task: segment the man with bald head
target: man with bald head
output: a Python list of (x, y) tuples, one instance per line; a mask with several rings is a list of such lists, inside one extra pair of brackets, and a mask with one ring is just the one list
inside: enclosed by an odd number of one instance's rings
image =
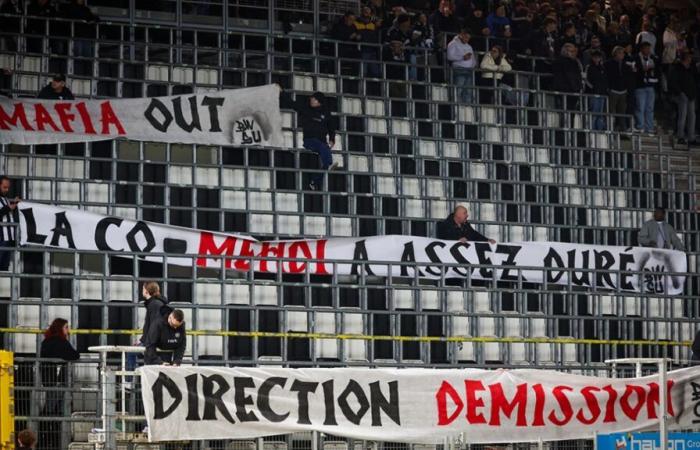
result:
[(497, 242), (486, 237), (474, 229), (468, 221), (469, 214), (467, 209), (462, 205), (458, 205), (450, 215), (444, 220), (437, 223), (437, 238), (445, 240), (457, 240), (461, 242), (487, 242), (494, 244)]

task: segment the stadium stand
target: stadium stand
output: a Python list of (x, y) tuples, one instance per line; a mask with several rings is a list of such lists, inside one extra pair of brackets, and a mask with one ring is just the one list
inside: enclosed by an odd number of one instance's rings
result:
[[(323, 91), (339, 120), (334, 158), (343, 168), (328, 174), (324, 189), (310, 191), (307, 182), (318, 166), (317, 155), (303, 149), (300, 130), (291, 109), (283, 112), (285, 143), (283, 148), (234, 148), (118, 141), (42, 146), (4, 145), (0, 150), (0, 172), (12, 178), (15, 192), (23, 198), (130, 218), (208, 230), (244, 233), (260, 238), (364, 236), (394, 234), (434, 237), (436, 222), (445, 218), (456, 203), (468, 205), (473, 222), (481, 232), (499, 241), (553, 241), (628, 246), (637, 245), (637, 232), (656, 206), (664, 206), (688, 253), (688, 275), (683, 295), (646, 295), (563, 286), (549, 286), (468, 281), (467, 285), (402, 278), (226, 273), (163, 265), (106, 253), (21, 248), (10, 272), (0, 274), (0, 328), (15, 330), (0, 333), (3, 346), (20, 356), (18, 415), (32, 422), (40, 414), (29, 400), (41, 336), (16, 330), (45, 328), (53, 317), (67, 317), (74, 328), (118, 330), (139, 329), (146, 311), (137, 304), (143, 280), (158, 279), (172, 303), (185, 312), (191, 330), (357, 334), (356, 340), (262, 337), (192, 336), (185, 357), (201, 364), (302, 366), (537, 367), (591, 374), (608, 373), (603, 360), (616, 357), (666, 357), (690, 360), (689, 348), (679, 343), (693, 340), (698, 315), (700, 228), (697, 149), (672, 148), (669, 137), (612, 131), (616, 115), (605, 113), (606, 130), (592, 131), (591, 95), (576, 93), (582, 111), (563, 111), (559, 99), (566, 95), (549, 90), (552, 76), (537, 69), (547, 58), (526, 55), (514, 56), (513, 71), (505, 77), (526, 105), (508, 105), (498, 95), (507, 89), (490, 84), (476, 86), (477, 103), (468, 105), (453, 102), (458, 94), (434, 48), (414, 48), (415, 64), (376, 61), (385, 77), (366, 77), (367, 61), (345, 57), (348, 44), (315, 34), (359, 4), (347, 1), (317, 1), (315, 13), (298, 2), (282, 2), (274, 9), (266, 2), (153, 2), (153, 11), (135, 1), (90, 1), (100, 19), (86, 38), (95, 56), (75, 54), (72, 37), (84, 21), (55, 20), (68, 34), (46, 34), (48, 21), (8, 15), (22, 25), (16, 30), (5, 27), (2, 37), (19, 45), (0, 52), (0, 68), (12, 70), (1, 88), (15, 98), (34, 97), (55, 72), (67, 74), (68, 85), (77, 98), (133, 98), (237, 88), (276, 83), (299, 99)], [(73, 414), (71, 441), (83, 441), (93, 393), (83, 393), (64, 414)], [(130, 344), (135, 337), (121, 334), (77, 334), (75, 345), (83, 355), (91, 345)], [(371, 340), (374, 336), (465, 337), (465, 342)], [(95, 373), (78, 364), (71, 375), (86, 387), (95, 385)], [(55, 51), (55, 41), (64, 41), (65, 55)], [(38, 49), (23, 45), (35, 38)], [(468, 338), (494, 338), (488, 343)]]

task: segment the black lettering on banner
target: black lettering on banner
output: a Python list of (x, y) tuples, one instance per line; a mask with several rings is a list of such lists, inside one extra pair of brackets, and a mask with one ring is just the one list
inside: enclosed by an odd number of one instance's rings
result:
[[(412, 263), (411, 266), (416, 266), (416, 261), (413, 243), (411, 240), (404, 245), (404, 250), (401, 257), (401, 263)], [(400, 270), (401, 276), (405, 277), (409, 276), (408, 273), (408, 264), (401, 264), (401, 268)], [(424, 273), (419, 269), (421, 268), (416, 267), (419, 277), (423, 277)]]
[(700, 423), (700, 384), (695, 382), (691, 381), (692, 392), (692, 396), (691, 401), (696, 403), (693, 408), (693, 413), (695, 417), (692, 422), (693, 424)]
[(164, 252), (174, 254), (187, 254), (187, 241), (185, 240), (173, 238), (163, 238), (163, 246)]
[[(489, 243), (481, 242), (477, 242), (474, 244), (478, 260), (478, 264), (483, 265), (491, 265), (492, 263), (491, 259), (486, 257), (486, 252), (491, 252), (491, 248)], [(493, 270), (485, 267), (481, 267), (479, 271), (482, 278), (487, 279), (492, 278), (493, 274)]]
[(260, 421), (252, 411), (248, 411), (246, 407), (248, 405), (255, 405), (251, 395), (246, 395), (245, 389), (250, 388), (256, 388), (253, 379), (249, 377), (234, 377), (234, 384), (235, 394), (234, 399), (236, 406), (236, 415), (240, 422), (255, 422)]
[(633, 265), (635, 262), (634, 255), (630, 253), (620, 253), (620, 285), (621, 289), (626, 290), (634, 290), (633, 283), (629, 280), (635, 275), (628, 273), (622, 273), (630, 270), (630, 265)]
[(72, 249), (76, 249), (73, 238), (71, 225), (66, 216), (66, 212), (55, 213), (55, 228), (52, 229), (53, 235), (50, 245), (53, 246), (60, 247), (60, 238), (65, 237), (68, 247)]
[(215, 374), (210, 376), (202, 375), (202, 390), (205, 401), (203, 415), (203, 420), (217, 420), (216, 410), (218, 410), (225, 419), (231, 423), (236, 423), (228, 410), (222, 398), (223, 395), (230, 390), (230, 385), (221, 375)]
[[(360, 240), (355, 243), (355, 247), (353, 257), (353, 261), (368, 261), (368, 256), (366, 247), (365, 240)], [(374, 274), (369, 264), (359, 264), (354, 262), (351, 267), (351, 274), (356, 275), (361, 275), (357, 272), (360, 265), (364, 268), (367, 275), (373, 276)]]
[[(465, 250), (470, 247), (470, 243), (463, 243), (459, 242), (450, 247), (450, 254), (459, 264), (472, 265), (462, 254), (459, 250), (462, 246)], [(467, 269), (463, 270), (458, 267), (452, 267), (453, 272), (454, 272), (461, 276), (466, 277), (468, 274)], [(469, 273), (473, 273), (474, 268), (471, 268)]]
[[(359, 425), (363, 416), (366, 414), (369, 409), (369, 402), (361, 386), (354, 380), (350, 380), (345, 388), (338, 398), (338, 404), (341, 410), (347, 419), (355, 425)], [(359, 406), (356, 412), (353, 410), (348, 401), (348, 397), (353, 394)]]
[[(127, 242), (131, 250), (135, 252), (150, 252), (155, 246), (155, 240), (154, 236), (152, 232), (146, 223), (142, 221), (138, 221), (127, 235)], [(146, 244), (143, 248), (139, 248), (139, 245), (136, 239), (136, 237), (139, 232), (141, 232), (146, 242)]]
[[(498, 244), (496, 248), (497, 253), (505, 254), (509, 255), (507, 259), (500, 264), (503, 266), (516, 266), (515, 259), (522, 247), (513, 245), (504, 245)], [(517, 274), (516, 275), (510, 275), (511, 270), (517, 273), (517, 269), (504, 268), (500, 277), (500, 280), (507, 281), (518, 281), (519, 278)]]
[(308, 382), (300, 381), (295, 379), (290, 388), (290, 391), (297, 392), (299, 409), (298, 410), (298, 424), (311, 424), (309, 416), (309, 394), (315, 392), (318, 386), (319, 382)]
[(400, 418), (398, 388), (398, 381), (392, 381), (388, 383), (389, 387), (389, 401), (382, 393), (379, 381), (369, 383), (370, 389), (372, 426), (382, 426), (381, 415), (382, 410), (392, 421), (398, 425), (401, 425)]
[(26, 224), (27, 231), (27, 235), (26, 239), (28, 243), (40, 244), (44, 245), (47, 235), (37, 234), (37, 229), (35, 217), (34, 217), (32, 208), (28, 208), (26, 209), (22, 209), (21, 212), (24, 216)]
[[(558, 254), (554, 248), (550, 247), (548, 252), (546, 256), (544, 257), (543, 262), (544, 267), (549, 269), (554, 267), (562, 268), (564, 267), (564, 263), (561, 256)], [(557, 283), (561, 279), (565, 272), (562, 270), (555, 272), (550, 270), (546, 270), (546, 279), (548, 283)], [(558, 264), (555, 266), (554, 263)]]
[[(262, 140), (261, 134), (259, 130), (254, 130), (255, 120), (253, 119), (240, 119), (235, 121), (235, 132), (239, 133), (241, 137), (241, 143), (246, 145), (256, 143), (260, 143)], [(248, 136), (248, 132), (250, 132), (250, 136)]]
[(182, 97), (176, 97), (172, 99), (173, 107), (174, 107), (175, 119), (176, 124), (183, 130), (190, 133), (194, 129), (201, 131), (201, 127), (197, 104), (197, 96), (190, 96), (188, 99), (190, 106), (191, 122), (187, 123), (185, 120), (182, 109)]
[(665, 266), (661, 265), (655, 265), (657, 266), (646, 267), (645, 266), (643, 270), (644, 274), (644, 279), (645, 291), (649, 293), (662, 293), (665, 291), (664, 286), (664, 280), (666, 271)]
[(287, 378), (281, 377), (270, 377), (263, 382), (258, 390), (257, 401), (257, 405), (258, 409), (264, 418), (271, 422), (276, 423), (284, 421), (290, 415), (289, 411), (285, 414), (279, 414), (273, 411), (270, 405), (270, 392), (275, 386), (284, 387), (287, 381)]
[[(151, 387), (154, 403), (154, 420), (157, 420), (167, 418), (178, 407), (182, 400), (182, 394), (178, 388), (177, 384), (169, 377), (165, 373), (160, 372), (156, 380)], [(167, 390), (173, 402), (168, 409), (164, 409), (164, 400), (163, 389)]]
[[(156, 129), (162, 132), (166, 132), (171, 123), (172, 123), (173, 117), (171, 113), (168, 109), (161, 101), (156, 98), (152, 98), (148, 108), (145, 110), (144, 115), (148, 122)], [(157, 109), (162, 115), (162, 121), (155, 117), (153, 113)]]
[(123, 248), (119, 249), (113, 249), (108, 246), (106, 237), (107, 229), (112, 225), (119, 227), (123, 221), (123, 219), (114, 217), (105, 217), (98, 222), (95, 229), (95, 243), (98, 249), (104, 251), (123, 251)]
[[(428, 258), (431, 262), (442, 263), (435, 250), (435, 247), (445, 248), (446, 244), (440, 241), (434, 241), (426, 246), (425, 251)], [(435, 276), (441, 276), (444, 271), (443, 266), (427, 266), (425, 270), (428, 273)]]
[(610, 252), (603, 250), (599, 252), (594, 250), (596, 274), (596, 281), (597, 287), (605, 287), (604, 283), (608, 283), (608, 287), (615, 288), (615, 285), (612, 280), (609, 270), (614, 264), (615, 261), (613, 256)]
[(198, 382), (198, 374), (191, 374), (193, 375), (186, 376), (185, 379), (187, 387), (188, 399), (188, 412), (186, 418), (187, 421), (200, 421), (199, 410), (198, 405), (199, 407)]
[(324, 394), (325, 412), (324, 425), (331, 425), (336, 426), (338, 425), (335, 414), (334, 382), (333, 380), (329, 380), (322, 383), (323, 393)]
[(210, 132), (221, 132), (221, 130), (217, 108), (223, 106), (224, 102), (224, 98), (220, 97), (211, 97), (205, 96), (202, 101), (202, 105), (208, 107), (210, 119)]
[[(582, 271), (580, 277), (577, 271), (571, 271), (571, 283), (581, 286), (583, 285), (590, 286), (590, 275), (588, 271)], [(574, 249), (567, 252), (568, 258), (568, 268), (575, 268), (576, 266), (575, 257), (576, 259), (576, 250)], [(582, 252), (582, 268), (589, 268), (589, 259), (590, 251), (586, 250)]]

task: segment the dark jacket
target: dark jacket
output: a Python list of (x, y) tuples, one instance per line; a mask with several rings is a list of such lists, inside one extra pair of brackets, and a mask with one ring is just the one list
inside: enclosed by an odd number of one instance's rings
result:
[[(60, 337), (51, 337), (42, 341), (40, 348), (40, 358), (62, 359), (65, 361), (74, 361), (80, 359), (80, 353), (74, 349), (68, 340)], [(58, 384), (65, 384), (66, 380), (66, 375), (65, 364), (53, 362), (41, 362), (41, 368), (42, 384), (45, 386), (54, 386)]]
[(450, 214), (446, 219), (437, 223), (436, 237), (439, 239), (450, 240), (458, 240), (464, 238), (468, 241), (487, 241), (489, 239), (474, 229), (469, 222), (467, 222), (459, 227), (454, 221), (454, 215)]
[(144, 322), (142, 337), (140, 339), (141, 343), (145, 343), (145, 339), (151, 326), (158, 321), (162, 319), (164, 314), (163, 307), (168, 304), (167, 298), (163, 296), (154, 296), (145, 301), (146, 315)]
[(445, 33), (458, 33), (460, 26), (458, 19), (453, 15), (446, 16), (438, 10), (433, 13), (429, 18), (429, 22), (432, 26), (436, 34)]
[(668, 86), (672, 94), (677, 95), (684, 94), (688, 99), (692, 100), (696, 98), (698, 94), (698, 84), (700, 81), (696, 67), (692, 61), (688, 69), (678, 61), (672, 65), (669, 75), (669, 81)]
[(548, 33), (543, 30), (541, 30), (533, 35), (530, 46), (535, 56), (547, 58), (554, 58), (556, 54), (558, 42), (557, 32)]
[(43, 99), (54, 100), (74, 100), (74, 97), (70, 89), (66, 86), (60, 94), (55, 92), (52, 88), (50, 83), (45, 86), (41, 90), (37, 96), (37, 98)]
[(552, 70), (554, 78), (553, 81), (553, 88), (555, 91), (577, 93), (581, 91), (582, 85), (582, 79), (581, 68), (577, 60), (569, 57), (560, 56), (553, 64)]
[(146, 348), (145, 350), (144, 361), (146, 365), (158, 365), (164, 362), (160, 355), (158, 354), (157, 349), (173, 351), (171, 360), (173, 364), (180, 364), (182, 360), (186, 347), (186, 335), (184, 323), (176, 329), (172, 328), (167, 321), (167, 317), (164, 317), (160, 320), (155, 322), (149, 329), (148, 335), (144, 344)]
[(283, 93), (280, 98), (280, 104), (282, 108), (290, 108), (296, 111), (298, 115), (298, 124), (302, 127), (304, 139), (318, 139), (324, 142), (328, 140), (335, 141), (335, 136), (336, 126), (335, 119), (328, 108), (327, 104), (323, 103), (317, 108), (311, 108), (309, 104), (308, 98), (299, 98), (293, 102), (288, 94)]
[(623, 60), (619, 62), (613, 58), (605, 62), (605, 72), (608, 82), (609, 89), (615, 93), (620, 94), (627, 92), (629, 88), (633, 85), (634, 74), (628, 64)]
[[(656, 56), (652, 54), (647, 58), (643, 58), (641, 54), (640, 54), (635, 57), (636, 76), (636, 88), (655, 87), (658, 85), (660, 78), (660, 61)], [(644, 70), (646, 66), (648, 70)]]
[(607, 95), (608, 91), (608, 82), (603, 64), (589, 64), (586, 70), (586, 92), (590, 94), (603, 95)]

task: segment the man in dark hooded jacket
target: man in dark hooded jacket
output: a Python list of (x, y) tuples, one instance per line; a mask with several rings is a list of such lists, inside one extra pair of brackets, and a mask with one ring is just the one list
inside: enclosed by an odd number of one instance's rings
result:
[[(325, 95), (320, 92), (315, 92), (308, 99), (302, 98), (292, 101), (288, 94), (282, 93), (280, 100), (280, 107), (294, 109), (298, 116), (298, 123), (303, 131), (303, 147), (319, 154), (322, 170), (334, 170), (338, 167), (337, 163), (333, 163), (331, 150), (335, 143), (335, 135), (336, 127), (335, 120), (326, 103)], [(323, 185), (323, 173), (318, 173), (312, 177), (309, 188), (315, 190), (321, 189)]]
[(486, 237), (474, 229), (468, 221), (468, 210), (462, 205), (458, 205), (450, 215), (444, 220), (437, 223), (436, 236), (438, 239), (449, 240), (457, 240), (463, 242), (487, 242), (494, 244), (497, 242)]

